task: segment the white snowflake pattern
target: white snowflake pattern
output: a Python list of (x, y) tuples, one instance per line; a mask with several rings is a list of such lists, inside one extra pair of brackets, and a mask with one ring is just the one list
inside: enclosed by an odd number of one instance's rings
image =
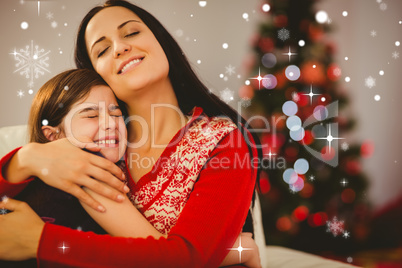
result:
[(18, 53), (15, 49), (11, 54), (14, 55), (14, 59), (18, 62), (15, 64), (16, 70), (13, 72), (19, 72), (20, 75), (24, 75), (29, 80), (28, 87), (33, 87), (34, 79), (38, 78), (46, 72), (51, 72), (47, 68), (49, 67), (49, 63), (48, 63), (50, 51), (45, 51), (44, 49), (40, 49), (36, 44), (34, 47), (34, 42), (31, 40), (31, 44), (26, 46), (25, 49), (20, 49)]
[(349, 238), (350, 236), (350, 232), (346, 231), (344, 231), (343, 236), (345, 238)]
[(0, 215), (4, 215), (8, 213), (8, 210), (4, 208), (0, 208)]
[(241, 106), (246, 108), (250, 106), (251, 106), (251, 99), (247, 98), (243, 98), (239, 101), (241, 101)]
[(18, 91), (17, 92), (17, 96), (21, 98), (23, 97), (25, 93), (23, 92), (25, 91), (20, 90)]
[(233, 100), (233, 96), (234, 92), (228, 88), (225, 88), (224, 90), (220, 92), (220, 97), (224, 102), (228, 103)]
[(287, 40), (288, 38), (289, 40), (290, 34), (289, 30), (288, 30), (284, 28), (283, 28), (279, 30), (278, 31), (278, 38), (283, 41)]
[(315, 176), (314, 175), (310, 175), (309, 178), (310, 181), (314, 181), (315, 180)]
[(370, 76), (366, 78), (365, 79), (365, 86), (369, 88), (373, 88), (376, 84), (376, 79), (371, 76)]
[(54, 14), (52, 12), (48, 12), (46, 15), (46, 17), (48, 20), (52, 20), (54, 18)]
[(58, 23), (56, 21), (52, 21), (51, 23), (51, 27), (55, 29), (56, 27), (57, 29)]
[(374, 30), (373, 29), (370, 33), (371, 36), (374, 37), (377, 35), (377, 32)]
[(395, 51), (392, 53), (392, 57), (395, 59), (399, 58), (399, 52)]
[(326, 223), (327, 227), (327, 232), (331, 232), (333, 235), (335, 237), (339, 235), (344, 233), (345, 232), (344, 227), (344, 221), (338, 221), (337, 217), (334, 217), (331, 221), (327, 221)]
[(341, 149), (344, 151), (347, 151), (349, 148), (349, 144), (345, 142), (344, 141), (341, 145)]
[(380, 7), (380, 10), (385, 11), (387, 8), (387, 4), (385, 3), (381, 3), (379, 7)]
[(229, 75), (235, 74), (235, 67), (230, 64), (224, 68), (226, 69), (225, 73)]

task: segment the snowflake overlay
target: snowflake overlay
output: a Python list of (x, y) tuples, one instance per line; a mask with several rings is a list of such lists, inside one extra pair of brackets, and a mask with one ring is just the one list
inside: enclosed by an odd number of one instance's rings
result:
[(365, 85), (366, 87), (371, 88), (375, 86), (376, 84), (376, 79), (371, 76), (370, 76), (366, 78), (365, 81)]
[(343, 142), (341, 146), (341, 148), (343, 151), (347, 151), (349, 148), (349, 144), (345, 142)]
[(16, 70), (13, 72), (19, 72), (20, 75), (24, 75), (29, 80), (28, 87), (33, 87), (34, 83), (34, 79), (38, 78), (46, 72), (51, 72), (47, 68), (49, 67), (49, 63), (48, 63), (50, 51), (45, 51), (44, 49), (40, 49), (36, 44), (34, 47), (34, 42), (31, 40), (31, 44), (26, 46), (25, 49), (20, 49), (19, 51), (15, 50), (10, 54), (14, 55), (14, 59), (18, 62), (15, 64)]
[(349, 232), (347, 232), (344, 228), (344, 221), (338, 221), (337, 217), (334, 217), (331, 221), (327, 221), (326, 223), (327, 227), (327, 232), (331, 232), (333, 235), (335, 237), (342, 234), (345, 238), (349, 237)]
[(233, 100), (233, 96), (234, 92), (228, 88), (225, 88), (224, 90), (220, 92), (220, 97), (224, 102), (228, 103)]
[(241, 102), (241, 106), (246, 108), (250, 106), (251, 106), (251, 99), (247, 98), (243, 98), (239, 101)]
[(225, 73), (229, 75), (235, 74), (235, 67), (229, 64), (229, 65), (224, 68), (226, 69)]
[(283, 41), (287, 40), (288, 38), (289, 40), (290, 34), (289, 30), (288, 30), (284, 28), (283, 28), (279, 30), (278, 33), (278, 38)]
[(25, 91), (20, 90), (17, 92), (17, 96), (21, 98), (23, 97), (25, 93), (23, 92)]

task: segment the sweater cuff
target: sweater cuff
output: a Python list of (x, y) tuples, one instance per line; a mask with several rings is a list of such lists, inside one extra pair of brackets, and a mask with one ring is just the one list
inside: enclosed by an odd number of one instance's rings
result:
[(33, 177), (18, 183), (12, 183), (6, 180), (3, 175), (3, 170), (4, 168), (15, 154), (23, 147), (18, 147), (7, 154), (0, 159), (0, 166), (1, 170), (0, 175), (0, 194), (2, 195), (6, 195), (12, 197), (13, 197), (23, 190), (33, 179)]
[(38, 248), (37, 253), (37, 267), (58, 267), (59, 263), (67, 264), (69, 255), (69, 244), (63, 241), (63, 237), (68, 237), (70, 232), (75, 230), (70, 229), (66, 227), (56, 225), (48, 223), (45, 223), (40, 239)]

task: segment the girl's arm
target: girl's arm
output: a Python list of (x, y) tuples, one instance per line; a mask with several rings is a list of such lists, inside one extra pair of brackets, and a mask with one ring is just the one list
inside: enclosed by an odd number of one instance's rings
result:
[[(83, 207), (92, 218), (109, 234), (113, 236), (139, 238), (144, 238), (151, 236), (158, 240), (161, 237), (168, 237), (163, 235), (152, 226), (146, 219), (134, 206), (130, 201), (126, 195), (122, 203), (118, 203), (113, 201), (98, 194), (87, 188), (83, 188), (86, 192), (95, 199), (102, 203), (107, 210), (103, 213), (94, 210), (82, 202), (80, 202)], [(105, 187), (109, 187), (106, 184)]]
[[(23, 184), (16, 187), (15, 192), (21, 191), (24, 187), (24, 181), (30, 177), (34, 176), (38, 177), (47, 184), (63, 191), (71, 194), (92, 208), (101, 211), (103, 210), (101, 204), (88, 195), (80, 186), (84, 186), (112, 200), (119, 201), (123, 199), (123, 193), (129, 190), (119, 178), (124, 179), (123, 172), (114, 164), (111, 161), (84, 151), (72, 144), (68, 139), (64, 138), (56, 141), (43, 144), (35, 143), (31, 143), (24, 146), (19, 150), (14, 150), (12, 155), (8, 155), (8, 161), (1, 161), (1, 173), (0, 184), (8, 185), (7, 188), (14, 196), (13, 184)], [(107, 188), (99, 182), (104, 182), (112, 187)], [(1, 194), (6, 194), (6, 190), (0, 189)], [(85, 148), (89, 148), (88, 143)], [(91, 150), (97, 150), (95, 147)]]

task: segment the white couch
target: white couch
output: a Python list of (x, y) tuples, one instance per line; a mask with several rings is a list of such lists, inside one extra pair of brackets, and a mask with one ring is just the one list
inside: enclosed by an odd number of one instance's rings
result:
[[(326, 268), (340, 268), (355, 267), (351, 265), (330, 260), (310, 254), (277, 246), (266, 246), (265, 241), (262, 224), (261, 210), (258, 199), (253, 212), (254, 220), (255, 239), (259, 247), (262, 267), (267, 268), (313, 268), (323, 267)], [(27, 125), (20, 125), (18, 126), (13, 126), (0, 128), (0, 157), (2, 157), (14, 148), (24, 145), (28, 142), (27, 131)]]

